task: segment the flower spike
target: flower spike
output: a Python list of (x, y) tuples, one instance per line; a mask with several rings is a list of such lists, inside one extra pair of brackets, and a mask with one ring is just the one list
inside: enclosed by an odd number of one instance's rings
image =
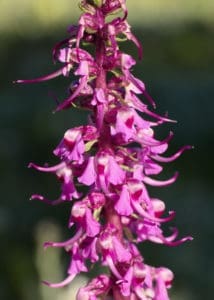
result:
[[(126, 300), (169, 300), (168, 290), (171, 286), (174, 275), (170, 270), (164, 267), (155, 267), (147, 265), (137, 247), (138, 243), (150, 242), (174, 247), (193, 239), (189, 236), (178, 239), (178, 230), (174, 227), (170, 236), (164, 236), (162, 225), (175, 217), (175, 211), (170, 211), (164, 217), (166, 208), (163, 201), (152, 196), (146, 187), (151, 186), (156, 188), (168, 186), (176, 181), (178, 172), (166, 180), (153, 179), (153, 176), (159, 175), (163, 170), (162, 164), (174, 161), (185, 151), (192, 147), (184, 146), (171, 156), (164, 155), (173, 136), (172, 131), (162, 140), (157, 140), (155, 128), (166, 122), (175, 122), (166, 115), (160, 116), (154, 111), (157, 104), (150, 95), (143, 81), (131, 74), (137, 61), (130, 55), (121, 51), (120, 40), (131, 40), (137, 47), (139, 58), (142, 58), (142, 46), (132, 32), (127, 20), (128, 12), (125, 0), (81, 0), (80, 5), (82, 12), (77, 26), (71, 25), (68, 29), (68, 37), (55, 45), (52, 51), (53, 62), (59, 61), (62, 65), (60, 69), (48, 75), (28, 80), (18, 80), (14, 83), (38, 83), (60, 76), (69, 77), (71, 70), (76, 78), (70, 83), (67, 98), (57, 104), (55, 111), (60, 111), (71, 107), (89, 110), (88, 124), (68, 129), (53, 153), (59, 162), (53, 166), (30, 163), (28, 167), (43, 172), (55, 175), (61, 186), (61, 194), (53, 201), (39, 194), (33, 194), (30, 200), (37, 200), (52, 205), (68, 202), (71, 207), (68, 228), (75, 228), (76, 232), (68, 240), (61, 242), (48, 241), (44, 243), (44, 248), (63, 248), (70, 258), (66, 279), (58, 283), (42, 282), (50, 287), (57, 288), (68, 285), (80, 272), (88, 272), (95, 263), (107, 268), (109, 274), (102, 274), (93, 279), (85, 287), (79, 288), (76, 300), (94, 300), (103, 299)], [(94, 51), (87, 52), (86, 44), (90, 44)]]

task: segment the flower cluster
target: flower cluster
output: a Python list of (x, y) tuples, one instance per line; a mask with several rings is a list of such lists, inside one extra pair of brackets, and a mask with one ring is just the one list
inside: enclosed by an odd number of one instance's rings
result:
[[(72, 69), (77, 79), (70, 84), (67, 97), (57, 106), (56, 111), (71, 107), (88, 109), (89, 113), (88, 125), (68, 129), (53, 153), (61, 161), (55, 166), (39, 166), (33, 163), (29, 165), (37, 170), (55, 174), (61, 184), (61, 195), (53, 201), (35, 193), (32, 198), (54, 205), (67, 201), (71, 203), (71, 212), (68, 224), (69, 228), (75, 226), (76, 234), (65, 242), (46, 242), (44, 247), (63, 247), (70, 257), (70, 263), (65, 280), (59, 283), (44, 282), (51, 287), (61, 287), (69, 284), (78, 273), (88, 271), (94, 263), (98, 262), (109, 269), (109, 273), (97, 276), (87, 286), (80, 289), (77, 295), (77, 300), (118, 299), (168, 300), (167, 289), (171, 287), (173, 273), (167, 268), (150, 266), (145, 263), (136, 245), (141, 242), (147, 241), (172, 246), (177, 246), (192, 237), (185, 237), (177, 240), (178, 230), (173, 228), (171, 235), (165, 236), (161, 227), (162, 223), (168, 222), (174, 218), (174, 211), (165, 212), (165, 205), (162, 200), (151, 197), (148, 192), (148, 186), (164, 187), (172, 183), (177, 179), (177, 172), (170, 178), (163, 181), (153, 178), (162, 172), (162, 163), (171, 162), (181, 155), (183, 151), (191, 147), (187, 145), (170, 157), (163, 156), (172, 137), (172, 133), (160, 142), (155, 138), (154, 127), (166, 122), (174, 122), (166, 116), (160, 116), (154, 112), (155, 103), (147, 91), (143, 82), (130, 72), (136, 62), (133, 57), (121, 51), (119, 45), (120, 40), (130, 40), (137, 46), (140, 58), (142, 54), (142, 48), (136, 37), (132, 34), (127, 19), (127, 10), (125, 0), (82, 0), (79, 6), (83, 11), (77, 26), (68, 27), (69, 37), (56, 45), (53, 50), (53, 58), (62, 63), (62, 67), (52, 74), (32, 80), (18, 80), (19, 83), (30, 83), (48, 80), (60, 75), (69, 76)], [(94, 56), (82, 48), (86, 44), (93, 46)], [(86, 187), (86, 192), (82, 191), (81, 186)]]

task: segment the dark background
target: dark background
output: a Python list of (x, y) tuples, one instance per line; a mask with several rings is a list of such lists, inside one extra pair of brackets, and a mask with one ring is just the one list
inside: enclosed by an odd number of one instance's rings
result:
[[(49, 30), (42, 30), (34, 34), (23, 34), (16, 30), (1, 32), (0, 59), (0, 95), (1, 99), (0, 120), (0, 155), (1, 177), (0, 228), (0, 299), (32, 300), (67, 299), (66, 293), (54, 292), (40, 284), (41, 279), (58, 280), (68, 264), (65, 255), (48, 249), (44, 254), (41, 245), (44, 240), (57, 239), (62, 240), (70, 235), (66, 227), (69, 214), (69, 206), (49, 207), (42, 203), (28, 201), (32, 193), (42, 193), (54, 199), (59, 195), (59, 186), (54, 176), (39, 173), (26, 167), (31, 160), (41, 165), (46, 162), (55, 163), (52, 151), (63, 135), (65, 130), (86, 121), (86, 114), (73, 110), (52, 114), (56, 104), (50, 94), (54, 94), (60, 99), (64, 98), (70, 79), (60, 78), (46, 83), (29, 85), (12, 85), (13, 79), (32, 78), (52, 71), (60, 66), (53, 66), (51, 60), (51, 47), (66, 36), (65, 25), (63, 22), (60, 28)], [(194, 145), (194, 150), (186, 152), (175, 162), (168, 165), (162, 178), (168, 178), (176, 169), (181, 173), (176, 183), (170, 187), (152, 190), (153, 195), (160, 197), (167, 203), (168, 210), (174, 209), (178, 212), (174, 223), (180, 230), (180, 236), (192, 234), (194, 240), (175, 248), (147, 244), (140, 246), (148, 264), (168, 266), (176, 275), (171, 295), (173, 300), (191, 300), (212, 299), (213, 292), (214, 266), (213, 252), (214, 242), (213, 161), (214, 131), (214, 76), (213, 72), (214, 60), (214, 43), (213, 34), (214, 28), (196, 20), (191, 21), (176, 27), (136, 25), (132, 29), (142, 42), (144, 47), (144, 58), (133, 71), (145, 82), (148, 90), (157, 103), (157, 112), (162, 113), (168, 111), (170, 117), (179, 121), (177, 124), (164, 125), (157, 133), (160, 137), (164, 137), (170, 129), (176, 134), (169, 149), (169, 154), (186, 144)], [(136, 49), (129, 43), (123, 48), (136, 57)]]

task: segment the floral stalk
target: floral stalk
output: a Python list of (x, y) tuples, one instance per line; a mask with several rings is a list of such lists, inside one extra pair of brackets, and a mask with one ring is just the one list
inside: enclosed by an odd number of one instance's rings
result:
[[(147, 91), (145, 84), (131, 73), (131, 69), (137, 63), (133, 57), (121, 51), (119, 46), (120, 40), (130, 40), (137, 46), (139, 57), (142, 57), (142, 48), (138, 40), (132, 33), (127, 20), (127, 10), (125, 0), (82, 0), (79, 5), (83, 12), (77, 26), (70, 26), (68, 30), (69, 37), (56, 45), (53, 50), (53, 59), (61, 62), (63, 67), (49, 75), (31, 80), (18, 80), (17, 83), (31, 83), (45, 81), (61, 75), (68, 77), (72, 69), (77, 79), (70, 84), (68, 97), (57, 106), (56, 111), (67, 109), (71, 107), (88, 109), (89, 113), (88, 125), (68, 129), (59, 144), (53, 152), (60, 162), (53, 167), (39, 166), (33, 163), (28, 166), (39, 171), (53, 173), (61, 183), (61, 194), (56, 200), (50, 200), (40, 194), (34, 194), (31, 198), (53, 205), (60, 204), (67, 201), (71, 203), (71, 213), (68, 224), (69, 228), (75, 226), (77, 232), (65, 242), (46, 242), (44, 247), (63, 247), (70, 257), (70, 264), (67, 271), (67, 276), (62, 282), (56, 283), (43, 282), (51, 287), (62, 287), (70, 283), (81, 272), (88, 272), (96, 262), (108, 269), (107, 274), (101, 274), (79, 290), (76, 300), (114, 299), (119, 300), (169, 300), (167, 290), (172, 286), (173, 274), (167, 267), (155, 267), (147, 265), (136, 245), (145, 241), (172, 246), (176, 246), (192, 238), (188, 236), (177, 240), (178, 230), (174, 227), (170, 236), (165, 236), (161, 227), (163, 223), (171, 221), (175, 215), (175, 211), (170, 211), (164, 217), (165, 205), (162, 200), (150, 196), (148, 186), (162, 187), (172, 184), (177, 178), (177, 172), (170, 178), (163, 181), (152, 177), (161, 173), (163, 168), (161, 164), (170, 162), (178, 158), (183, 152), (191, 147), (185, 146), (169, 157), (163, 156), (172, 137), (172, 133), (160, 141), (155, 138), (154, 127), (166, 122), (174, 122), (166, 116), (160, 116), (154, 112), (156, 104)], [(94, 55), (89, 53), (85, 44), (89, 44)], [(87, 187), (87, 192), (81, 192), (81, 186)]]

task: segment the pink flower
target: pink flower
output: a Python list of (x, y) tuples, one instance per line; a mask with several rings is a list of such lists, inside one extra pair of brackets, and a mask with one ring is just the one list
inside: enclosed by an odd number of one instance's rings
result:
[(86, 233), (88, 237), (95, 237), (100, 231), (100, 223), (95, 220), (92, 213), (91, 209), (88, 206), (86, 201), (81, 201), (75, 203), (72, 208), (71, 217), (69, 223), (70, 227), (73, 224), (78, 224), (79, 228), (81, 226)]
[(81, 194), (76, 190), (73, 180), (73, 176), (72, 169), (67, 164), (63, 162), (53, 167), (41, 167), (33, 163), (30, 163), (29, 166), (34, 168), (37, 170), (44, 172), (48, 172), (53, 173), (57, 176), (58, 180), (62, 182), (61, 189), (62, 190), (61, 194), (58, 199), (54, 200), (49, 200), (41, 195), (35, 194), (31, 196), (31, 199), (35, 199), (46, 202), (53, 205), (58, 204), (65, 201), (70, 201), (74, 198), (76, 199), (80, 198)]
[(102, 274), (104, 275), (100, 275), (92, 280), (86, 287), (82, 288), (79, 289), (77, 296), (77, 300), (94, 300), (98, 299), (103, 296), (106, 295), (111, 288), (111, 282), (110, 278), (106, 275)]
[(80, 128), (74, 128), (76, 129), (71, 129), (66, 132), (64, 136), (64, 138), (54, 151), (54, 154), (62, 159), (68, 160), (69, 161), (73, 161), (71, 160), (82, 162), (83, 160), (83, 155), (85, 151), (84, 140), (83, 142), (82, 134)]

